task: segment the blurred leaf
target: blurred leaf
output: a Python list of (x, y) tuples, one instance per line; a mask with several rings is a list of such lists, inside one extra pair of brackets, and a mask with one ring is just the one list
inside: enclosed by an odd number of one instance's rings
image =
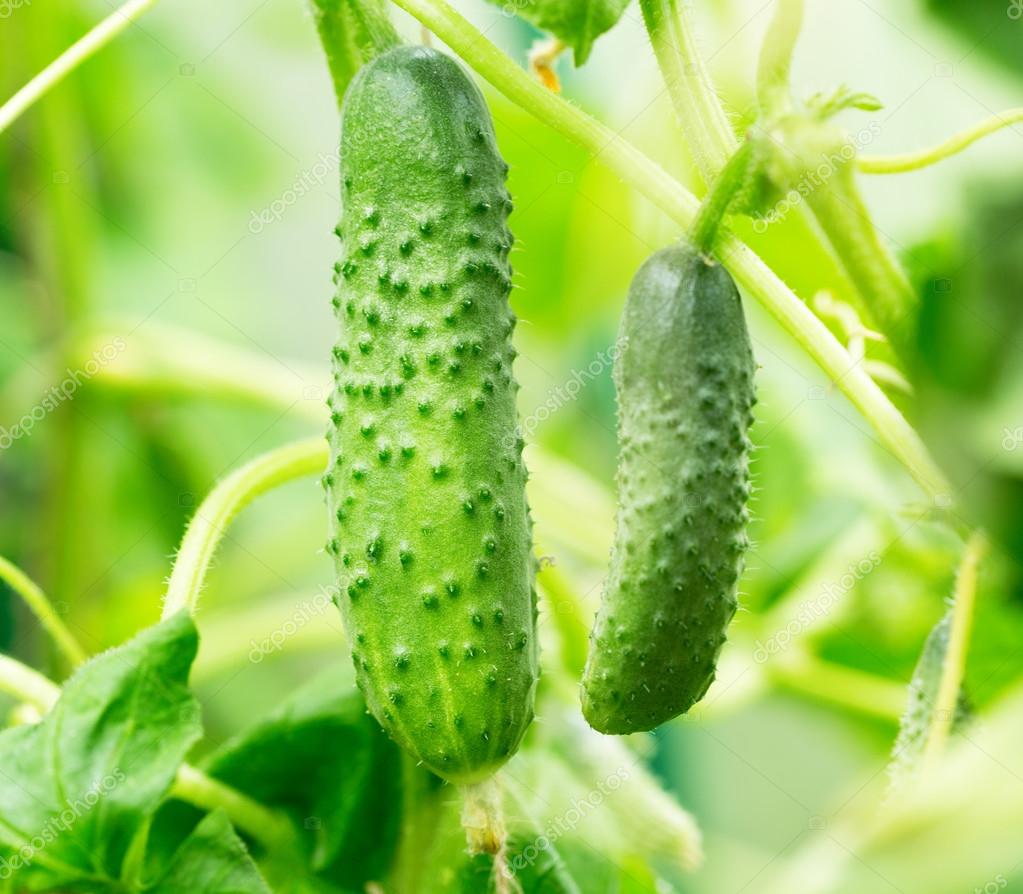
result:
[(398, 750), (366, 712), (364, 701), (345, 679), (332, 671), (316, 677), (273, 712), (214, 753), (206, 763), (207, 772), (269, 806), (282, 808), (291, 814), (299, 828), (306, 830), (311, 871), (327, 880), (357, 891), (385, 874), (396, 848), (402, 803), (401, 764)]
[[(594, 890), (591, 877), (584, 875), (585, 885), (581, 887), (569, 872), (553, 844), (545, 841), (539, 844), (536, 837), (519, 834), (509, 841), (505, 858), (521, 894), (579, 894), (583, 891)], [(445, 894), (497, 894), (502, 889), (498, 886), (493, 857), (486, 854), (467, 858), (452, 885), (444, 889)]]
[(504, 9), (512, 9), (538, 28), (551, 33), (573, 49), (575, 65), (579, 66), (585, 63), (597, 38), (614, 26), (627, 8), (629, 0), (514, 0), (510, 3), (499, 0), (489, 0)]
[(1000, 63), (1018, 75), (1023, 74), (1023, 58), (1019, 51), (1022, 8), (1018, 0), (998, 0), (988, 3), (978, 3), (973, 0), (929, 0), (928, 7), (972, 53), (976, 52)]
[(270, 894), (270, 890), (223, 812), (218, 811), (208, 815), (197, 827), (176, 853), (166, 874), (146, 891), (156, 894), (181, 894), (188, 891), (197, 894)]
[[(909, 698), (893, 750), (889, 771), (890, 780), (889, 797), (893, 796), (913, 778), (919, 769), (932, 723), (947, 651), (952, 621), (952, 611), (950, 607), (929, 634), (909, 686)], [(952, 728), (959, 729), (968, 717), (968, 709), (964, 694), (960, 692)]]
[(0, 735), (0, 855), (13, 867), (25, 866), (15, 876), (23, 886), (37, 890), (89, 882), (114, 885), (121, 876), (126, 854), (169, 788), (183, 757), (201, 733), (198, 706), (186, 685), (199, 640), (189, 614), (181, 613), (88, 662), (71, 678), (53, 709), (38, 725), (14, 728)]

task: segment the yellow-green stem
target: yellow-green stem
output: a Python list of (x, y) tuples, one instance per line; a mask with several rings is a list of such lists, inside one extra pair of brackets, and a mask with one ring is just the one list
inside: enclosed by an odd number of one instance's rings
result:
[(674, 106), (678, 120), (704, 182), (710, 185), (734, 152), (738, 143), (697, 47), (684, 0), (640, 0), (641, 10), (656, 58)]
[(87, 659), (87, 654), (67, 627), (40, 587), (19, 568), (0, 555), (0, 579), (4, 580), (23, 600), (52, 638), (72, 666), (76, 665)]
[(922, 772), (926, 775), (939, 758), (945, 747), (953, 724), (964, 673), (974, 612), (979, 564), (987, 550), (987, 541), (983, 532), (975, 532), (969, 539), (964, 549), (957, 575), (953, 598), (952, 619), (942, 672), (922, 761)]
[(168, 618), (183, 608), (194, 614), (209, 566), (230, 522), (241, 509), (261, 494), (288, 481), (324, 471), (328, 461), (328, 449), (324, 438), (318, 437), (293, 443), (266, 453), (234, 471), (219, 483), (201, 503), (187, 528), (169, 580), (162, 616)]

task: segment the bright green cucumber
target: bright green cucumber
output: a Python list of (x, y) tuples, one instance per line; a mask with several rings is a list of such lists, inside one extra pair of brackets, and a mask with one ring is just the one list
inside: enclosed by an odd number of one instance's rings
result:
[(616, 538), (583, 680), (583, 711), (590, 724), (601, 732), (621, 734), (649, 729), (689, 709), (703, 696), (714, 678), (716, 662), (736, 606), (736, 590), (747, 545), (748, 428), (752, 420), (754, 362), (738, 291), (726, 270), (685, 244), (657, 252), (642, 266), (631, 285), (621, 324), (621, 350), (615, 369), (619, 414), (618, 508)]
[(517, 429), (511, 336), (516, 320), (509, 307), (511, 236), (505, 224), (511, 203), (490, 117), (481, 93), (453, 60), (431, 48), (401, 47), (381, 55), (361, 70), (349, 88), (342, 110), (342, 256), (336, 268), (339, 287), (334, 303), (340, 332), (332, 354), (335, 385), (331, 398), (331, 465), (325, 477), (332, 530), (327, 549), (335, 558), (340, 604), (361, 689), (373, 714), (398, 743), (438, 775), (463, 784), (485, 778), (515, 751), (532, 716), (537, 672), (536, 605), (522, 446)]

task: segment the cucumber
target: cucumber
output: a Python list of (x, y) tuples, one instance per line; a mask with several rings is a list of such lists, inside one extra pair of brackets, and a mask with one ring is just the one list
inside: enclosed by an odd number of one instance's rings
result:
[(583, 712), (590, 725), (601, 732), (622, 734), (651, 729), (692, 707), (710, 686), (728, 625), (737, 607), (736, 590), (747, 546), (749, 425), (752, 421), (754, 363), (739, 294), (727, 271), (687, 244), (664, 249), (645, 261), (631, 285), (621, 324), (620, 342), (624, 347), (614, 371), (619, 410), (618, 512), (611, 564), (593, 631), (582, 687)]
[(327, 551), (333, 556), (339, 585), (338, 598), (361, 690), (373, 715), (397, 742), (431, 770), (450, 781), (468, 784), (485, 778), (514, 753), (532, 717), (537, 674), (536, 600), (521, 437), (517, 429), (511, 336), (516, 322), (508, 303), (512, 238), (505, 223), (512, 204), (504, 185), (506, 174), (484, 98), (455, 61), (429, 48), (400, 47), (382, 54), (362, 69), (351, 84), (342, 108), (340, 260), (336, 266), (339, 335), (333, 350), (334, 389), (329, 400), (331, 463), (324, 477), (331, 527)]

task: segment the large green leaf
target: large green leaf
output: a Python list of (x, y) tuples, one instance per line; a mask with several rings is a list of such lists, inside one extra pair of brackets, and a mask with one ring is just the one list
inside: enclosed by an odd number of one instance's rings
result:
[(597, 38), (610, 29), (616, 24), (629, 4), (629, 0), (518, 0), (510, 4), (501, 0), (490, 0), (505, 9), (514, 9), (517, 13), (540, 29), (550, 32), (573, 49), (575, 65), (582, 65), (588, 57)]
[(11, 872), (20, 887), (31, 891), (64, 888), (101, 890), (118, 882), (130, 846), (168, 790), (188, 749), (200, 735), (199, 707), (187, 687), (188, 674), (197, 649), (197, 631), (186, 612), (139, 633), (134, 639), (89, 661), (72, 677), (52, 711), (37, 725), (19, 727), (0, 734), (0, 860), (0, 876)]
[(146, 889), (149, 894), (181, 894), (186, 891), (195, 894), (270, 894), (270, 891), (243, 844), (222, 812), (218, 811), (207, 816), (195, 829), (177, 851), (171, 864), (164, 876), (154, 885)]
[(310, 868), (320, 878), (353, 890), (362, 890), (367, 882), (382, 879), (390, 863), (398, 837), (401, 797), (401, 764), (398, 750), (367, 713), (363, 700), (337, 671), (320, 674), (267, 717), (225, 745), (208, 759), (207, 770), (211, 775), (234, 786), (263, 803), (288, 811), (306, 835)]

